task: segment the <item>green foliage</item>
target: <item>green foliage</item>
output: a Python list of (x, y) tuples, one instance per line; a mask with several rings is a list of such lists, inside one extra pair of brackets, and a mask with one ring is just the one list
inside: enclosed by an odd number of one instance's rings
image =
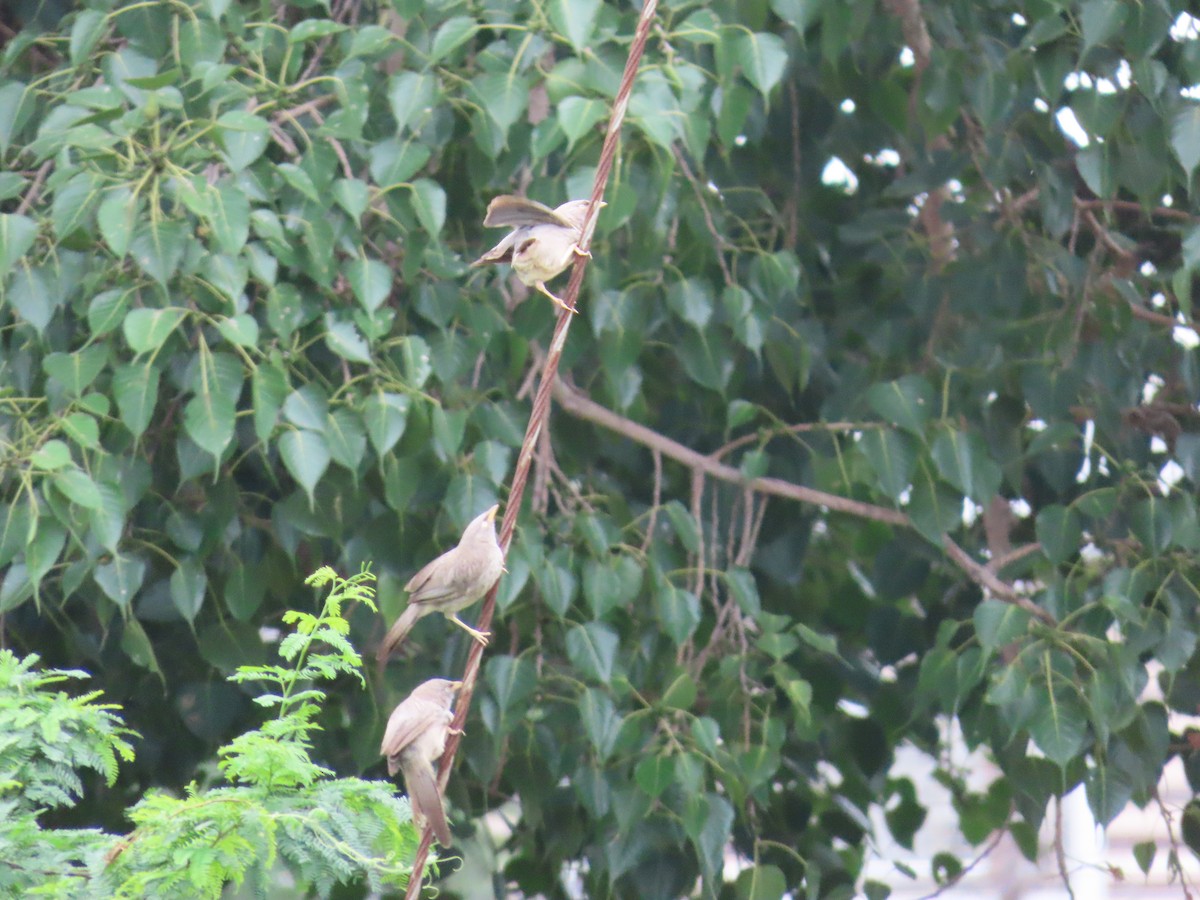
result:
[(97, 896), (140, 897), (177, 893), (185, 896), (220, 897), (227, 884), (244, 885), (256, 893), (272, 886), (272, 869), (277, 857), (291, 870), (297, 882), (321, 896), (328, 896), (336, 884), (364, 883), (375, 890), (405, 886), (419, 835), (409, 822), (409, 804), (396, 796), (390, 784), (347, 778), (288, 789), (219, 788), (176, 798), (160, 793), (151, 794), (130, 811), (137, 829), (115, 845), (111, 860), (94, 882)]
[[(318, 680), (332, 680), (342, 673), (354, 676), (365, 687), (361, 670), (362, 660), (346, 637), (350, 627), (341, 610), (346, 602), (360, 603), (375, 612), (374, 590), (365, 584), (375, 578), (366, 570), (349, 579), (339, 579), (329, 567), (322, 567), (305, 582), (317, 588), (335, 582), (319, 616), (290, 609), (282, 619), (296, 628), (282, 640), (278, 654), (290, 666), (241, 666), (229, 680), (236, 683), (264, 683), (274, 690), (256, 697), (258, 705), (278, 708), (278, 716), (258, 730), (244, 734), (220, 751), (220, 768), (229, 780), (267, 788), (310, 786), (319, 778), (333, 773), (312, 763), (308, 753), (310, 732), (319, 727), (314, 719), (326, 694), (320, 690), (300, 686)], [(313, 653), (314, 647), (325, 645), (334, 652)]]
[[(1000, 765), (1002, 786), (980, 801), (947, 770), (964, 834), (1007, 827), (1025, 849), (1052, 799), (1082, 784), (1099, 821), (1150, 798), (1167, 757), (1184, 744), (1167, 723), (1200, 704), (1200, 511), (1193, 289), (1200, 248), (1194, 189), (1200, 153), (1196, 100), (1180, 90), (1200, 80), (1200, 41), (1187, 37), (1184, 0), (1022, 4), (925, 3), (916, 22), (868, 0), (665, 2), (638, 76), (563, 366), (566, 379), (630, 426), (556, 410), (500, 588), (500, 622), (450, 792), (451, 803), (476, 815), (519, 796), (512, 837), (476, 853), (525, 893), (554, 893), (563, 869), (581, 870), (589, 896), (676, 897), (702, 879), (708, 893), (880, 894), (861, 880), (872, 808), (891, 800), (888, 829), (911, 842), (928, 798), (895, 785), (890, 764), (902, 744), (942, 759), (940, 717), (956, 717), (968, 742)], [(86, 802), (95, 820), (124, 811), (145, 782), (178, 790), (257, 713), (227, 675), (266, 656), (258, 626), (278, 624), (316, 559), (350, 572), (377, 560), (386, 616), (399, 612), (401, 583), (504, 492), (529, 407), (521, 388), (552, 327), (547, 303), (467, 264), (495, 237), (479, 227), (488, 198), (520, 188), (551, 204), (587, 194), (636, 15), (633, 6), (577, 0), (471, 4), (129, 3), (93, 0), (73, 10), (48, 5), (0, 50), (0, 423), (6, 442), (0, 485), (0, 606), (6, 637), (56, 663), (92, 669), (146, 743), (109, 793)], [(343, 678), (317, 703), (308, 686), (261, 673), (280, 717), (220, 758), (238, 790), (319, 790), (324, 769), (356, 773), (377, 762), (379, 708)], [(392, 667), (389, 694), (460, 667), (463, 639), (433, 618), (413, 634), (423, 651)], [(213, 856), (219, 870), (262, 852), (272, 831), (257, 814)], [(368, 647), (381, 625), (361, 604), (336, 637)], [(734, 886), (718, 883), (728, 848), (754, 865)], [(1088, 140), (1075, 143), (1059, 124), (1069, 111)], [(633, 423), (670, 437), (651, 452)], [(937, 876), (951, 879), (965, 861), (938, 857)], [(1142, 697), (1153, 674), (1164, 701)]]
[(51, 686), (87, 675), (78, 671), (36, 669), (39, 659), (35, 654), (19, 659), (11, 650), (0, 650), (0, 845), (4, 850), (4, 863), (0, 865), (0, 893), (10, 896), (24, 895), (35, 888), (49, 896), (74, 896), (89, 874), (101, 868), (108, 837), (96, 830), (44, 829), (37, 820), (46, 809), (75, 806), (85, 791), (79, 770), (91, 769), (101, 774), (110, 787), (116, 780), (119, 761), (134, 758), (130, 740), (137, 735), (123, 727), (113, 704), (95, 703), (99, 690), (75, 698)]
[(73, 805), (82, 787), (75, 768), (93, 768), (103, 772), (110, 786), (116, 779), (117, 755), (130, 762), (134, 753), (112, 705), (93, 703), (99, 691), (76, 698), (46, 691), (46, 686), (84, 673), (57, 671), (33, 672), (37, 657), (18, 660), (10, 651), (0, 651), (0, 725), (6, 726), (0, 749), (0, 842), (7, 860), (0, 868), (0, 886), (11, 891), (59, 897), (220, 897), (228, 884), (245, 885), (258, 894), (271, 888), (277, 859), (284, 862), (297, 883), (324, 897), (338, 884), (363, 883), (374, 890), (405, 885), (418, 839), (407, 801), (397, 797), (391, 784), (351, 778), (337, 779), (310, 759), (308, 735), (316, 726), (312, 719), (327, 695), (310, 684), (348, 674), (362, 682), (361, 659), (345, 639), (349, 626), (341, 610), (350, 601), (373, 608), (369, 571), (345, 580), (323, 567), (308, 579), (309, 585), (333, 585), (319, 615), (290, 611), (284, 618), (296, 628), (280, 642), (280, 655), (289, 666), (242, 666), (230, 681), (276, 686), (278, 693), (257, 697), (261, 706), (279, 709), (275, 718), (220, 749), (221, 767), (230, 779), (244, 784), (202, 790), (192, 783), (182, 797), (153, 790), (127, 812), (136, 828), (123, 837), (92, 830), (43, 829), (36, 820), (43, 806)]
[(10, 799), (25, 813), (43, 807), (74, 806), (84, 789), (76, 770), (89, 769), (99, 772), (110, 787), (116, 780), (119, 759), (131, 760), (134, 752), (129, 739), (137, 735), (122, 726), (114, 704), (93, 703), (102, 692), (96, 691), (74, 698), (60, 691), (51, 693), (48, 687), (73, 678), (87, 678), (85, 672), (61, 670), (34, 671), (39, 659), (35, 654), (21, 660), (10, 651), (1, 650), (0, 659), (0, 782), (6, 791), (19, 791)]

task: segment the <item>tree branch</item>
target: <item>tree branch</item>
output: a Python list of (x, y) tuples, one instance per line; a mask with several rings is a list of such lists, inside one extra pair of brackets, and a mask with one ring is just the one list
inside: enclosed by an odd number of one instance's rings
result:
[(702, 473), (726, 482), (749, 487), (757, 492), (779, 496), (886, 523), (904, 526), (910, 525), (907, 515), (894, 510), (850, 499), (775, 478), (761, 477), (747, 480), (739, 470), (716, 460), (713, 456), (705, 455), (645, 426), (610, 411), (558, 377), (553, 386), (554, 398), (566, 412), (616, 432)]
[(672, 149), (683, 174), (692, 187), (710, 235), (713, 239), (713, 246), (718, 264), (722, 272), (725, 284), (732, 287), (735, 283), (724, 257), (725, 250), (730, 248), (729, 242), (715, 224), (704, 196), (704, 192), (698, 180), (691, 170), (681, 149), (678, 142), (672, 144)]
[[(557, 382), (557, 371), (582, 284), (597, 216), (615, 159), (621, 130), (642, 56), (656, 15), (657, 0), (644, 0), (597, 163), (589, 205), (582, 224), (577, 256), (563, 299), (566, 308), (560, 313), (553, 332), (512, 479), (499, 534), (499, 543), (507, 556), (539, 437), (547, 425), (553, 384)], [(483, 647), (477, 642), (471, 642), (454, 713), (453, 723), (439, 767), (438, 780), (443, 794), (456, 756), (482, 663)], [(406, 900), (419, 898), (432, 835), (430, 823), (426, 822), (415, 857), (405, 896)], [(484, 597), (477, 626), (483, 632), (489, 629), (495, 609), (498, 583)]]
[(996, 849), (1005, 835), (1009, 833), (1006, 825), (997, 829), (989, 842), (981, 852), (968, 864), (962, 868), (954, 875), (948, 878), (933, 892), (923, 896), (918, 900), (933, 900), (956, 886), (974, 869)]
[(988, 563), (988, 568), (994, 572), (998, 572), (1007, 566), (1016, 562), (1028, 555), (1042, 550), (1041, 542), (1032, 542), (995, 557)]
[(1183, 209), (1162, 206), (1148, 207), (1136, 201), (1097, 198), (1093, 199), (1085, 199), (1076, 197), (1073, 202), (1077, 207), (1089, 209), (1093, 208), (1116, 209), (1151, 216), (1158, 216), (1186, 222), (1194, 221), (1197, 217)]
[[(847, 498), (776, 478), (762, 477), (747, 479), (740, 470), (720, 462), (712, 456), (703, 454), (645, 426), (617, 414), (592, 400), (581, 391), (569, 385), (559, 377), (555, 377), (552, 390), (554, 398), (565, 412), (615, 432), (712, 478), (741, 486), (758, 493), (781, 497), (870, 520), (907, 528), (914, 528), (911, 518), (899, 511)], [(992, 571), (976, 561), (948, 535), (943, 535), (943, 545), (949, 558), (975, 582), (997, 599), (1018, 606), (1048, 625), (1054, 626), (1057, 622), (1049, 612), (1018, 593)]]
[(781, 425), (774, 429), (763, 428), (731, 440), (710, 455), (715, 459), (720, 459), (737, 448), (759, 441), (766, 442), (787, 434), (799, 434), (811, 432), (847, 432), (871, 430), (882, 427), (880, 423), (870, 422), (812, 422)]

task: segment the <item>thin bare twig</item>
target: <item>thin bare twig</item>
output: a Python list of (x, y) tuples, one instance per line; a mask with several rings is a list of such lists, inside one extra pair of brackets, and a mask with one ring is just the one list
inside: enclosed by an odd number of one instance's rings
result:
[(294, 141), (286, 133), (281, 126), (272, 123), (269, 127), (269, 132), (273, 140), (289, 157), (296, 158), (300, 156), (298, 148)]
[(1075, 197), (1074, 204), (1078, 207), (1087, 209), (1094, 208), (1116, 209), (1145, 215), (1176, 219), (1182, 221), (1194, 221), (1197, 217), (1186, 210), (1160, 206), (1152, 207), (1147, 207), (1136, 201), (1109, 199), (1086, 199)]
[[(899, 511), (847, 498), (772, 477), (746, 478), (741, 471), (690, 448), (646, 426), (623, 417), (597, 403), (561, 379), (556, 379), (553, 386), (555, 398), (564, 411), (614, 431), (710, 477), (738, 485), (761, 494), (773, 495), (866, 519), (907, 528), (915, 527), (908, 516)], [(943, 545), (949, 558), (973, 580), (997, 599), (1022, 608), (1047, 625), (1054, 626), (1056, 621), (1053, 615), (1018, 593), (992, 571), (976, 561), (948, 535), (943, 535)]]
[(16, 214), (24, 214), (30, 210), (39, 197), (43, 184), (53, 165), (52, 161), (46, 160), (38, 170), (33, 181), (16, 210)]
[[(298, 120), (299, 115), (303, 112), (311, 116), (319, 125), (323, 125), (325, 120), (318, 108), (325, 99), (336, 99), (330, 96), (311, 101), (288, 110), (280, 110), (275, 120), (286, 119), (296, 125), (297, 129), (303, 134), (307, 134), (307, 130), (302, 127)], [(343, 174), (347, 179), (352, 179), (355, 175), (343, 146), (337, 138), (329, 136), (326, 138), (341, 163)]]
[(693, 583), (693, 592), (697, 598), (702, 597), (705, 572), (708, 566), (707, 552), (704, 523), (702, 513), (702, 505), (705, 481), (703, 472), (693, 468), (691, 483), (691, 513), (696, 525), (698, 544), (696, 554), (695, 579)]
[[(1095, 209), (1118, 210), (1142, 215), (1148, 217), (1156, 216), (1187, 222), (1195, 221), (1197, 216), (1183, 209), (1161, 206), (1148, 207), (1136, 201), (1113, 199), (1074, 197), (1073, 202), (1076, 209)], [(1008, 215), (1019, 216), (1039, 200), (1039, 187), (1033, 187), (1018, 197), (1010, 199), (1003, 204)]]
[(1175, 317), (1149, 310), (1130, 301), (1129, 306), (1132, 316), (1147, 322), (1168, 327), (1174, 327), (1182, 324)]
[(740, 470), (720, 462), (645, 426), (610, 411), (558, 378), (553, 385), (555, 399), (565, 411), (619, 433), (662, 454), (719, 480), (749, 487), (759, 493), (771, 494), (894, 525), (906, 526), (910, 524), (907, 516), (895, 510), (838, 496), (776, 478), (762, 477), (747, 480)]
[(1041, 551), (1042, 547), (1041, 542), (1033, 542), (1011, 550), (994, 558), (988, 563), (987, 568), (997, 573), (1007, 566), (1012, 564), (1029, 555)]
[(733, 439), (710, 454), (715, 459), (720, 459), (736, 448), (760, 441), (768, 441), (784, 435), (812, 432), (848, 432), (863, 431), (882, 428), (883, 424), (874, 422), (805, 422), (780, 427), (776, 430), (769, 432), (765, 429)]
[(516, 393), (514, 399), (522, 401), (533, 394), (534, 387), (537, 382), (537, 374), (544, 361), (544, 356), (536, 343), (531, 343), (530, 348), (533, 358), (527, 373)]
[(1178, 877), (1185, 900), (1193, 900), (1193, 896), (1184, 870), (1179, 860), (1182, 849), (1174, 829), (1174, 817), (1171, 811), (1166, 807), (1156, 786), (1153, 793), (1153, 797), (1158, 807), (1167, 831), (1168, 839), (1173, 852), (1168, 856), (1167, 867), (1174, 877)]
[[(743, 567), (748, 566), (756, 548), (768, 505), (768, 498), (764, 496), (758, 506), (748, 531), (743, 533), (742, 542), (735, 560), (736, 564)], [(752, 490), (746, 489), (746, 502), (749, 508), (753, 506), (754, 494)]]
[(802, 152), (799, 93), (794, 79), (789, 79), (787, 85), (790, 110), (792, 171), (793, 188), (789, 193), (785, 206), (785, 213), (787, 217), (787, 230), (785, 236), (785, 248), (795, 250), (799, 243), (800, 221), (800, 195), (804, 182), (802, 168)]
[(976, 858), (957, 872), (954, 876), (950, 877), (933, 892), (923, 896), (918, 900), (932, 900), (958, 884), (974, 869), (998, 847), (1002, 839), (1009, 832), (1005, 826), (996, 830), (992, 838)]
[(1017, 594), (1012, 586), (1003, 581), (990, 569), (977, 562), (947, 535), (943, 535), (943, 546), (950, 558), (979, 584), (987, 589), (997, 598), (1021, 608), (1045, 623), (1052, 626), (1056, 624), (1054, 617), (1045, 609), (1036, 605), (1028, 598)]
[(1062, 882), (1070, 900), (1076, 900), (1070, 881), (1066, 860), (1063, 836), (1063, 805), (1061, 796), (1056, 796), (1056, 805), (1055, 834), (1054, 846), (1057, 865)]
[(691, 185), (701, 208), (708, 231), (713, 240), (713, 244), (718, 264), (722, 272), (725, 284), (730, 287), (735, 284), (733, 277), (724, 258), (724, 251), (730, 248), (729, 242), (717, 228), (715, 224), (703, 194), (703, 189), (698, 180), (691, 170), (681, 149), (677, 143), (672, 145), (674, 154), (682, 172)]
[(1123, 260), (1132, 261), (1136, 259), (1136, 254), (1116, 240), (1116, 239), (1106, 227), (1100, 223), (1092, 209), (1088, 207), (1078, 207), (1082, 212), (1083, 220), (1103, 246)]
[(643, 554), (647, 553), (654, 533), (659, 508), (661, 504), (662, 488), (662, 454), (657, 450), (652, 450), (653, 471), (652, 503), (644, 539), (640, 549)]
[(904, 39), (914, 56), (914, 68), (920, 74), (931, 64), (932, 50), (932, 40), (923, 17), (919, 0), (885, 0), (884, 6), (900, 20)]
[(757, 548), (769, 504), (769, 498), (764, 496), (758, 506), (758, 512), (754, 521), (748, 544), (742, 549), (745, 555), (744, 559), (743, 566), (748, 566), (753, 554)]
[[(740, 510), (742, 518), (741, 529), (741, 539), (736, 550), (731, 548), (729, 555), (736, 565), (743, 565), (742, 561), (745, 557), (745, 549), (750, 536), (756, 509), (754, 492), (743, 488), (740, 500)], [(734, 540), (731, 533), (731, 544)], [(731, 523), (731, 532), (733, 528)]]
[(294, 120), (305, 114), (310, 114), (322, 107), (337, 100), (337, 96), (333, 94), (327, 94), (306, 101), (284, 110), (279, 110), (274, 118), (279, 119), (285, 117)]

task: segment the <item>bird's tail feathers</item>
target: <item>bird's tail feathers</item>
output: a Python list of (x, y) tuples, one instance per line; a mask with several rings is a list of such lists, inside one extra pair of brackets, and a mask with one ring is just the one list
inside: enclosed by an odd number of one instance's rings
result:
[(377, 651), (376, 660), (379, 665), (384, 665), (393, 653), (403, 642), (414, 625), (422, 616), (422, 612), (416, 604), (410, 603), (396, 620), (386, 634)]
[(437, 787), (436, 775), (430, 763), (423, 760), (411, 760), (404, 763), (404, 777), (415, 819), (424, 818), (429, 824), (439, 843), (444, 847), (449, 846), (452, 841), (441, 797)]

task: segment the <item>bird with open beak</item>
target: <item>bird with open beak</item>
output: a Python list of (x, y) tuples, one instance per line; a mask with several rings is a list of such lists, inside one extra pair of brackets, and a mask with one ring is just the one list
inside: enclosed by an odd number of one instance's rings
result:
[(486, 646), (489, 635), (473, 628), (460, 620), (456, 614), (481, 599), (497, 581), (504, 570), (504, 554), (499, 544), (495, 524), (498, 505), (494, 505), (469, 523), (456, 546), (442, 554), (418, 571), (404, 587), (410, 594), (408, 605), (388, 631), (377, 652), (376, 660), (381, 666), (403, 641), (417, 621), (429, 614), (439, 612), (470, 634), (477, 641)]
[(489, 264), (511, 263), (513, 270), (524, 284), (541, 292), (561, 308), (576, 312), (546, 288), (545, 282), (559, 275), (577, 255), (590, 257), (590, 253), (581, 249), (579, 243), (589, 200), (572, 200), (552, 209), (536, 201), (512, 195), (501, 195), (490, 201), (483, 223), (485, 227), (512, 227), (512, 231), (497, 244), (473, 263), (473, 267)]
[(389, 718), (381, 746), (381, 754), (386, 757), (390, 777), (398, 771), (402, 773), (412, 809), (414, 821), (419, 825), (427, 820), (441, 846), (450, 846), (451, 836), (433, 765), (443, 754), (453, 718), (451, 707), (456, 694), (463, 682), (434, 678), (426, 681), (415, 688), (408, 697), (395, 707)]

